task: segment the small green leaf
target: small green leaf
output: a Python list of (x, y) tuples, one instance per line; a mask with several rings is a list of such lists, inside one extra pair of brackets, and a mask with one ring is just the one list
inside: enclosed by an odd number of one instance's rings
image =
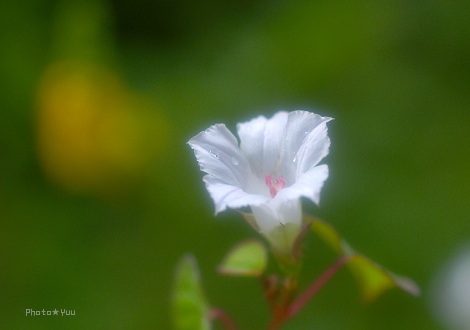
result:
[(172, 314), (173, 328), (176, 330), (208, 330), (212, 328), (208, 317), (208, 306), (202, 290), (197, 262), (194, 256), (190, 255), (185, 255), (179, 263), (177, 267), (172, 297)]
[(217, 269), (219, 272), (225, 275), (242, 276), (260, 276), (264, 271), (267, 265), (267, 252), (265, 246), (260, 241), (254, 240), (248, 240), (238, 244), (231, 249)]
[(311, 227), (312, 231), (326, 242), (338, 255), (347, 256), (348, 260), (347, 264), (353, 274), (361, 287), (363, 300), (367, 302), (372, 302), (385, 291), (394, 287), (398, 287), (411, 294), (417, 296), (420, 294), (420, 290), (416, 283), (409, 279), (395, 274), (385, 269), (360, 253), (354, 251), (332, 226), (318, 219), (309, 216), (305, 217), (306, 222), (311, 222)]
[(416, 296), (420, 295), (420, 289), (412, 280), (392, 273), (361, 254), (357, 253), (349, 258), (348, 265), (351, 270), (357, 279), (362, 289), (362, 296), (365, 302), (369, 302), (373, 301), (384, 292), (389, 289), (394, 287), (398, 287), (411, 294)]
[(312, 218), (311, 227), (312, 231), (321, 238), (329, 245), (332, 250), (338, 254), (343, 254), (341, 246), (341, 242), (342, 240), (337, 231), (332, 227), (328, 224), (319, 220)]
[(356, 278), (362, 290), (362, 297), (364, 301), (369, 302), (373, 301), (385, 291), (396, 286), (393, 280), (387, 272), (387, 271), (382, 268), (369, 259), (364, 256), (359, 254), (355, 254), (349, 258), (347, 265)]

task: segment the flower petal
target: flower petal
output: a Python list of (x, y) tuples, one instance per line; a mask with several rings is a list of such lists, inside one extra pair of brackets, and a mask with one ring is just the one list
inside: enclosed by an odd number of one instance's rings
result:
[(327, 134), (327, 129), (326, 125), (327, 121), (331, 120), (333, 118), (325, 118), (326, 120), (322, 122), (317, 126), (309, 133), (300, 147), (296, 155), (295, 160), (297, 163), (296, 174), (296, 178), (297, 178), (309, 170), (314, 166), (318, 164), (329, 152), (330, 140)]
[(300, 197), (304, 197), (308, 198), (314, 202), (318, 205), (320, 200), (320, 192), (322, 187), (328, 176), (329, 171), (327, 165), (321, 165), (313, 168), (306, 172), (301, 175), (294, 184), (279, 191), (276, 196), (274, 200), (279, 200), (279, 202), (283, 202), (291, 200), (299, 199)]
[(327, 133), (326, 122), (333, 119), (329, 117), (323, 117), (319, 115), (305, 111), (298, 110), (289, 113), (285, 129), (283, 140), (282, 154), (281, 154), (284, 177), (288, 185), (293, 184), (304, 173), (317, 164), (324, 157), (328, 154), (328, 150), (330, 143)]
[(238, 146), (238, 142), (234, 135), (229, 131), (225, 125), (221, 124), (217, 124), (200, 133), (188, 141), (188, 143), (194, 151), (196, 157), (202, 171), (213, 177), (218, 179), (222, 183), (238, 187), (244, 189), (253, 176), (250, 165), (246, 157)]
[(203, 179), (206, 185), (206, 187), (214, 202), (215, 206), (215, 214), (224, 211), (227, 207), (235, 209), (246, 206), (258, 206), (266, 203), (270, 200), (267, 196), (246, 193), (241, 188), (228, 184), (224, 183), (219, 179), (209, 175), (205, 175)]
[(237, 131), (240, 138), (240, 147), (248, 157), (254, 171), (258, 177), (263, 177), (267, 174), (273, 174), (275, 177), (278, 170), (280, 150), (284, 133), (284, 129), (288, 118), (288, 113), (284, 111), (279, 111), (270, 119), (266, 119), (263, 115), (244, 123), (237, 124)]

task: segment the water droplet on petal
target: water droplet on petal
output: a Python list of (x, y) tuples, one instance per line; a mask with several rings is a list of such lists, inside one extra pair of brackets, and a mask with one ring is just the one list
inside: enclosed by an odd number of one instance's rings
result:
[(216, 159), (219, 159), (219, 154), (217, 150), (209, 150), (209, 154)]
[(234, 158), (236, 157), (231, 157), (231, 163), (234, 165), (238, 165), (239, 163), (238, 159)]

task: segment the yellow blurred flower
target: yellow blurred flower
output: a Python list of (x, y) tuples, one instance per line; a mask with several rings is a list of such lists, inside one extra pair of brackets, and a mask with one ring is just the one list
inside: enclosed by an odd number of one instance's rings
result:
[(127, 185), (142, 177), (146, 167), (153, 158), (162, 151), (168, 131), (167, 123), (158, 112), (158, 106), (151, 101), (129, 91), (113, 72), (102, 67), (74, 62), (60, 62), (54, 64), (47, 69), (40, 83), (38, 94), (37, 111), (37, 144), (39, 159), (46, 174), (49, 178), (72, 191), (90, 193), (111, 193), (118, 189), (125, 189)]

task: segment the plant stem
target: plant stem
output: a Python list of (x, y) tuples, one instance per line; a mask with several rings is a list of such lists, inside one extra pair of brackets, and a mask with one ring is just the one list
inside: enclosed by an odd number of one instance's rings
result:
[(331, 266), (316, 280), (289, 306), (287, 313), (287, 317), (291, 318), (297, 314), (308, 302), (332, 277), (348, 260), (348, 257), (342, 256)]
[(284, 281), (282, 286), (275, 296), (267, 297), (271, 307), (272, 313), (272, 317), (271, 322), (268, 327), (268, 330), (275, 330), (280, 329), (281, 325), (289, 318), (289, 307), (291, 303), (294, 299), (297, 291), (297, 280), (292, 277), (287, 277)]
[(281, 325), (287, 320), (288, 316), (288, 306), (281, 306), (275, 310), (272, 320), (268, 328), (268, 330), (275, 330), (280, 329)]
[(231, 318), (228, 313), (221, 309), (216, 308), (212, 308), (209, 312), (209, 318), (212, 319), (216, 319), (220, 320), (222, 324), (223, 324), (226, 330), (237, 330), (237, 328), (235, 324)]

